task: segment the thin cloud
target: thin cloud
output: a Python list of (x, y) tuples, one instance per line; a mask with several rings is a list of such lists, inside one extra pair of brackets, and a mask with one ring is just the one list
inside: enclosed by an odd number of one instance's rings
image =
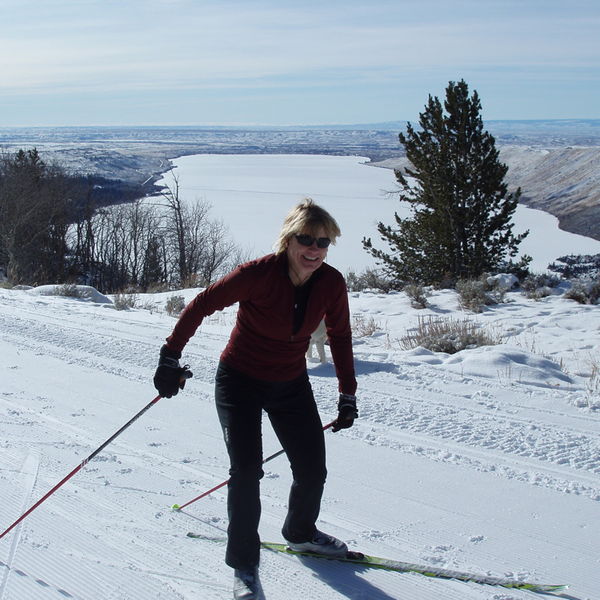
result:
[(72, 92), (107, 94), (118, 92), (186, 91), (193, 90), (270, 89), (309, 90), (355, 85), (357, 98), (367, 92), (358, 86), (394, 84), (412, 77), (412, 84), (427, 85), (427, 78), (442, 81), (472, 73), (503, 75), (506, 81), (522, 79), (523, 70), (566, 78), (565, 71), (572, 68), (571, 80), (598, 81), (600, 10), (595, 3), (574, 0), (567, 8), (558, 1), (467, 0), (459, 3), (440, 1), (379, 1), (370, 5), (359, 1), (252, 2), (177, 0), (102, 0), (58, 1), (4, 0), (0, 12), (4, 32), (0, 42), (1, 93), (11, 97), (40, 93), (56, 96)]

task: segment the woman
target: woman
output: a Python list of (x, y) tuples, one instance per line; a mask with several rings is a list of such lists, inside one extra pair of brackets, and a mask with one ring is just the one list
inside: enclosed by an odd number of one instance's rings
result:
[(355, 392), (356, 388), (347, 292), (343, 276), (325, 262), (329, 246), (341, 234), (336, 221), (308, 198), (289, 213), (284, 222), (274, 253), (242, 265), (198, 295), (184, 310), (161, 352), (154, 383), (161, 396), (170, 397), (179, 391), (181, 371), (179, 360), (183, 349), (205, 317), (239, 301), (237, 319), (228, 343), (221, 356), (216, 376), (215, 400), (231, 464), (228, 488), (228, 540), (225, 563), (234, 568), (234, 598), (255, 598), (260, 545), (258, 530), (260, 514), (259, 481), (262, 475), (261, 413), (265, 411), (289, 459), (293, 475), (287, 515), (282, 532), (291, 549), (337, 555), (345, 554), (347, 547), (343, 542), (317, 530), (316, 525), (326, 475), (324, 433), (307, 374), (305, 356), (311, 334), (324, 317), (339, 385), (338, 415), (331, 430), (350, 427), (357, 416)]

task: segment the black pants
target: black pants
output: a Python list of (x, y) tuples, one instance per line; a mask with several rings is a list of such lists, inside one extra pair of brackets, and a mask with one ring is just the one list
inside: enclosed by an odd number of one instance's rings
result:
[(258, 564), (260, 545), (258, 530), (261, 509), (259, 487), (259, 481), (262, 477), (262, 409), (266, 411), (275, 432), (290, 462), (293, 478), (288, 505), (288, 513), (282, 529), (284, 538), (293, 542), (308, 542), (314, 535), (326, 476), (324, 435), (321, 422), (307, 374), (288, 382), (271, 382), (253, 379), (220, 362), (216, 377), (215, 397), (217, 410), (230, 459), (230, 480), (228, 486), (228, 542), (225, 563), (234, 568), (247, 568)]

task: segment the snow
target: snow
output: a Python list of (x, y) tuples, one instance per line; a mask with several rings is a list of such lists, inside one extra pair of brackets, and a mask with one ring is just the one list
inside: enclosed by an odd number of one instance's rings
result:
[[(600, 382), (600, 307), (574, 303), (559, 293), (535, 301), (512, 289), (504, 302), (475, 315), (461, 310), (453, 290), (432, 291), (427, 309), (413, 309), (405, 293), (350, 292), (353, 324), (371, 323), (371, 335), (354, 335), (360, 416), (352, 429), (326, 434), (329, 472), (319, 525), (361, 551), (404, 561), (551, 583), (572, 584), (564, 599), (598, 600), (600, 585)], [(183, 353), (195, 375), (177, 397), (159, 401), (0, 541), (0, 600), (218, 600), (231, 598), (232, 572), (223, 562), (227, 514), (224, 488), (178, 512), (171, 510), (227, 479), (228, 460), (214, 408), (213, 380), (217, 362), (236, 315), (234, 306), (207, 319)], [(0, 531), (4, 530), (156, 396), (151, 382), (159, 348), (176, 321), (164, 312), (167, 299), (176, 292), (191, 301), (199, 289), (138, 296), (138, 308), (119, 311), (101, 295), (89, 294), (87, 300), (27, 290), (0, 289)], [(328, 561), (306, 560), (263, 551), (260, 576), (265, 600), (320, 598), (360, 600), (522, 600), (541, 597), (528, 592), (357, 568)], [(425, 316), (473, 320), (503, 343), (447, 355), (422, 349), (402, 350), (401, 339)], [(288, 463), (283, 455), (265, 465), (262, 493), (261, 537), (266, 541), (280, 541), (290, 482)], [(337, 384), (331, 362), (322, 366), (315, 358), (307, 365), (324, 424), (335, 418)], [(280, 449), (269, 423), (264, 421), (264, 456)], [(330, 249), (330, 262), (336, 266), (342, 247)], [(188, 539), (189, 530), (218, 540)]]
[(71, 289), (71, 286), (66, 285), (42, 285), (27, 290), (29, 294), (44, 296), (52, 296), (61, 295), (65, 296), (72, 295), (82, 301), (88, 301), (96, 303), (113, 303), (110, 299), (91, 286), (79, 285), (73, 287), (76, 289)]
[[(374, 259), (364, 251), (361, 242), (364, 237), (371, 237), (375, 246), (386, 249), (375, 227), (378, 221), (393, 225), (395, 211), (403, 218), (411, 215), (407, 203), (400, 203), (394, 194), (398, 189), (393, 170), (366, 165), (368, 158), (353, 156), (284, 155), (203, 155), (184, 156), (173, 161), (182, 197), (189, 201), (205, 200), (212, 206), (211, 215), (224, 221), (238, 244), (251, 250), (252, 256), (269, 253), (286, 213), (305, 196), (311, 197), (331, 212), (339, 222), (343, 234), (337, 243), (336, 266), (345, 274), (349, 269), (358, 272), (375, 265)], [(519, 205), (515, 214), (514, 234), (519, 234), (529, 229), (531, 233), (520, 246), (521, 254), (528, 254), (534, 258), (530, 268), (536, 272), (542, 272), (558, 257), (570, 254), (600, 254), (600, 241), (560, 230), (556, 217), (542, 211)], [(168, 174), (160, 183), (173, 183), (172, 175)]]

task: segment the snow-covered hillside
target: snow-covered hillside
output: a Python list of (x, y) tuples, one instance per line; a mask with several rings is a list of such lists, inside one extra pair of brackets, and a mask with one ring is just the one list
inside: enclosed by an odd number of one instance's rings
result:
[[(416, 311), (404, 294), (351, 293), (359, 387), (360, 418), (351, 430), (327, 434), (329, 474), (320, 522), (323, 528), (365, 552), (407, 561), (572, 586), (563, 598), (590, 600), (600, 598), (600, 392), (597, 373), (600, 360), (600, 306), (582, 306), (555, 294), (538, 302), (509, 291), (506, 302), (475, 316), (460, 312), (454, 291), (434, 292), (428, 309)], [(220, 541), (188, 539), (188, 530), (219, 539), (227, 527), (224, 489), (176, 513), (170, 509), (227, 479), (227, 459), (213, 404), (213, 374), (235, 315), (233, 308), (207, 319), (183, 355), (195, 374), (183, 393), (172, 399), (162, 399), (0, 542), (0, 600), (219, 600), (231, 598), (232, 571), (223, 563), (224, 546)], [(138, 308), (120, 312), (97, 296), (94, 302), (16, 290), (0, 290), (0, 531), (4, 529), (156, 396), (151, 381), (159, 348), (175, 321), (163, 311), (169, 294), (138, 297)], [(523, 600), (536, 597), (533, 593), (363, 569), (327, 561), (305, 560), (263, 551), (260, 576), (265, 599), (438, 600)], [(506, 342), (449, 356), (420, 349), (402, 350), (400, 339), (425, 315), (474, 319)], [(284, 456), (268, 463), (262, 486), (263, 511), (261, 534), (265, 540), (278, 541), (291, 477)], [(309, 371), (324, 423), (334, 418), (336, 382), (331, 364), (309, 363)], [(265, 456), (279, 446), (266, 422), (264, 434)], [(198, 290), (182, 291), (189, 300)]]

